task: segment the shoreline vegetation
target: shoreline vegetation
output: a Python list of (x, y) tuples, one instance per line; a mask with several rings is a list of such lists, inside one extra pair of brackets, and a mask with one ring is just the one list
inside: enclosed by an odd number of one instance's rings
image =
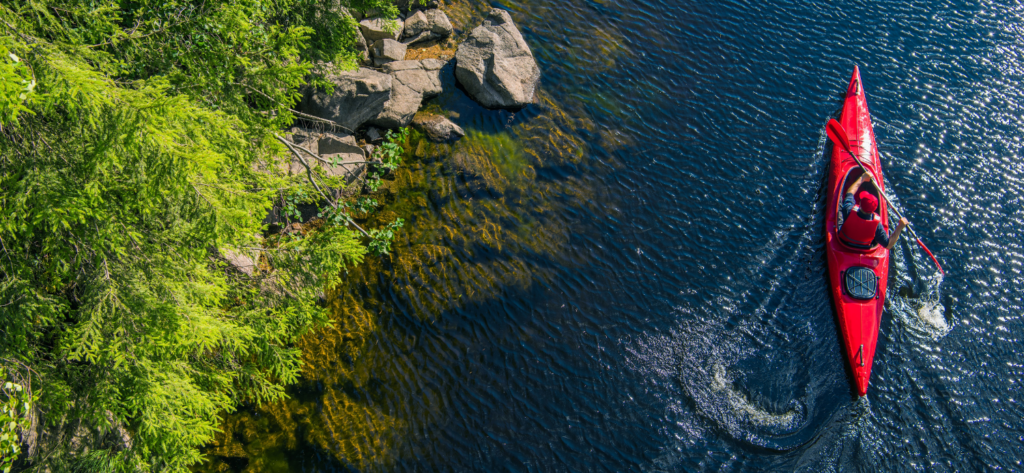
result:
[[(315, 193), (316, 181), (275, 171), (289, 162), (274, 134), (296, 121), (291, 109), (298, 88), (310, 80), (313, 60), (355, 67), (357, 25), (346, 12), (314, 2), (144, 2), (95, 8), (76, 2), (16, 2), (1, 5), (0, 70), (0, 178), (1, 302), (0, 349), (8, 380), (25, 387), (29, 404), (14, 413), (22, 421), (3, 433), (21, 441), (3, 454), (4, 466), (41, 471), (183, 471), (203, 460), (199, 449), (219, 430), (220, 416), (243, 403), (271, 402), (284, 397), (284, 386), (297, 381), (302, 364), (296, 339), (330, 320), (319, 295), (367, 256), (370, 241), (346, 223), (324, 222), (316, 233), (266, 235), (263, 221), (277, 199), (297, 201)], [(231, 267), (232, 255), (259, 247), (258, 263), (246, 269)], [(370, 0), (356, 6), (397, 17), (397, 8), (389, 2)], [(341, 188), (335, 177), (320, 174), (324, 181)]]
[[(222, 417), (243, 406), (270, 406), (287, 400), (285, 389), (310, 373), (307, 337), (325, 330), (337, 332), (338, 288), (367, 263), (387, 257), (404, 221), (381, 200), (396, 193), (403, 157), (416, 156), (427, 143), (447, 143), (466, 134), (442, 113), (420, 112), (423, 99), (442, 92), (439, 72), (457, 54), (451, 24), (434, 0), (354, 0), (338, 3), (303, 0), (200, 2), (142, 2), (96, 9), (60, 0), (40, 3), (16, 1), (0, 5), (0, 359), (4, 425), (0, 469), (40, 471), (188, 471), (204, 462), (202, 449), (222, 433)], [(498, 37), (498, 50), (470, 52), (474, 56), (505, 55), (520, 64), (526, 77), (492, 77), (485, 71), (459, 71), (493, 107), (520, 108), (532, 100), (538, 74), (532, 55), (506, 13), (495, 10), (472, 34)], [(377, 103), (346, 103), (346, 78), (375, 75), (372, 79), (390, 83)], [(316, 98), (341, 106), (343, 113), (317, 106)], [(480, 17), (463, 9), (457, 22)], [(368, 118), (359, 123), (340, 123), (356, 114)]]

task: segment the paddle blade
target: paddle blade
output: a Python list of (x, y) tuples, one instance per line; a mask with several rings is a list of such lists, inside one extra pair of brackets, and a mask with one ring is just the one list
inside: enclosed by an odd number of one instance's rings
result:
[(847, 133), (840, 123), (834, 119), (830, 119), (827, 124), (826, 131), (829, 138), (834, 143), (842, 147), (846, 151), (851, 154), (853, 154), (850, 147)]
[(932, 253), (924, 244), (920, 239), (921, 238), (916, 238), (918, 244), (931, 258), (943, 276), (945, 273), (942, 267), (939, 263), (937, 259)]

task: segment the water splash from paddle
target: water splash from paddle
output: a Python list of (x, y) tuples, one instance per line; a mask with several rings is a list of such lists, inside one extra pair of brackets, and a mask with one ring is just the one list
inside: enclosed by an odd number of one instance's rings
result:
[(903, 286), (898, 295), (891, 297), (891, 311), (911, 332), (919, 337), (936, 341), (946, 336), (952, 330), (952, 324), (949, 318), (948, 309), (943, 302), (942, 285), (945, 275), (935, 270), (929, 259), (915, 257), (912, 248), (911, 251), (894, 252), (894, 259), (902, 270), (898, 276)]
[(941, 284), (945, 277), (940, 273), (936, 273), (932, 280), (926, 282), (926, 289), (915, 303), (917, 307), (916, 313), (919, 321), (927, 327), (929, 332), (933, 334), (935, 339), (942, 338), (950, 331), (951, 327), (945, 313), (945, 308), (942, 303)]

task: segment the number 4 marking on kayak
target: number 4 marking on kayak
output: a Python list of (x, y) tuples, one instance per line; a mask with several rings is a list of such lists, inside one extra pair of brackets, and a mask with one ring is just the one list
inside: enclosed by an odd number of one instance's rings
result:
[(863, 344), (861, 344), (858, 351), (857, 356), (859, 360), (859, 366), (864, 366), (863, 349)]

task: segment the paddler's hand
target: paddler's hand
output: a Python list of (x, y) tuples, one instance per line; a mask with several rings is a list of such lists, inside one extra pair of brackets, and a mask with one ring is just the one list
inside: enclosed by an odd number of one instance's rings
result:
[(908, 226), (909, 222), (906, 218), (901, 218), (898, 223), (898, 225), (889, 240), (889, 244), (885, 247), (890, 250), (895, 246), (901, 234), (903, 229)]
[(866, 182), (873, 182), (870, 174), (866, 173), (862, 173), (859, 179), (861, 183)]

